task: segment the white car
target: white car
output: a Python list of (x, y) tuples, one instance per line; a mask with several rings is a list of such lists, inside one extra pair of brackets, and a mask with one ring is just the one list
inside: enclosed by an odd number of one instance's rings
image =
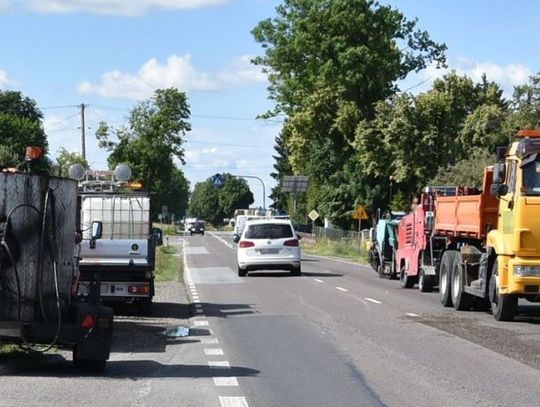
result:
[(296, 234), (290, 220), (268, 219), (256, 219), (247, 221), (241, 235), (235, 235), (235, 240), (238, 244), (237, 254), (238, 264), (238, 275), (242, 277), (247, 275), (248, 271), (264, 269), (281, 269), (290, 270), (292, 275), (301, 276), (301, 255), (299, 243), (299, 238)]

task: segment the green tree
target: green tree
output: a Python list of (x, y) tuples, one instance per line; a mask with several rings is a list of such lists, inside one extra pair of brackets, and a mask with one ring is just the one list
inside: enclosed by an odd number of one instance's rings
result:
[[(35, 101), (27, 97), (23, 96), (21, 92), (11, 91), (0, 91), (0, 166), (5, 167), (12, 166), (16, 166), (24, 162), (25, 150), (27, 146), (39, 146), (47, 153), (48, 144), (42, 124), (43, 115), (36, 105)], [(42, 167), (46, 168), (50, 165), (50, 161), (46, 159), (42, 162)]]
[(279, 211), (290, 212), (288, 206), (288, 194), (281, 192), (281, 181), (284, 176), (293, 174), (288, 158), (288, 153), (286, 143), (284, 139), (286, 136), (283, 129), (281, 133), (275, 138), (275, 146), (274, 144), (275, 155), (273, 155), (275, 162), (273, 165), (274, 171), (269, 175), (277, 181), (277, 185), (272, 188), (269, 198), (273, 200), (272, 208)]
[[(117, 129), (110, 128), (105, 122), (100, 123), (96, 134), (101, 147), (111, 152), (108, 161), (109, 167), (113, 168), (119, 163), (128, 163), (132, 169), (134, 178), (140, 180), (152, 196), (153, 219), (165, 204), (170, 208), (185, 208), (189, 197), (185, 188), (180, 188), (182, 195), (171, 196), (171, 180), (179, 181), (179, 185), (186, 182), (181, 181), (173, 160), (177, 159), (184, 164), (184, 148), (185, 136), (191, 129), (191, 125), (188, 121), (190, 112), (186, 94), (174, 88), (156, 90), (151, 98), (136, 105), (132, 110), (129, 115), (127, 124)], [(112, 135), (116, 137), (117, 141), (110, 140)], [(177, 200), (183, 201), (180, 205)]]
[(206, 180), (195, 185), (191, 198), (189, 206), (189, 211), (191, 215), (205, 220), (216, 226), (221, 225), (224, 218), (229, 218), (233, 216), (235, 209), (241, 209), (248, 208), (254, 202), (253, 195), (247, 183), (244, 179), (235, 177), (229, 174), (222, 174), (223, 182), (223, 186), (219, 188), (214, 185), (214, 178), (211, 177)]
[(513, 134), (516, 129), (536, 129), (540, 128), (540, 73), (529, 77), (528, 83), (514, 87), (513, 97), (510, 104), (512, 114), (506, 125), (507, 134)]
[[(358, 123), (374, 118), (376, 103), (395, 93), (397, 80), (405, 78), (408, 73), (424, 69), (428, 63), (445, 65), (445, 45), (434, 43), (426, 32), (416, 29), (416, 20), (408, 20), (397, 10), (369, 0), (286, 0), (276, 10), (278, 16), (260, 22), (253, 30), (254, 37), (263, 47), (265, 55), (254, 59), (254, 63), (262, 67), (269, 75), (269, 96), (275, 103), (275, 109), (266, 115), (284, 114), (288, 117), (284, 130), (288, 135), (285, 141), (293, 174), (302, 174), (318, 181), (311, 184), (308, 199), (319, 199), (318, 204), (327, 208), (329, 217), (342, 216), (343, 224), (349, 221), (340, 211), (345, 208), (353, 209), (360, 178), (344, 167), (353, 168), (356, 153), (353, 147)], [(340, 172), (339, 181), (348, 183), (333, 190), (336, 176)], [(363, 179), (367, 185), (377, 184), (374, 179)]]
[(67, 177), (70, 166), (76, 164), (80, 164), (86, 169), (90, 168), (88, 163), (86, 159), (80, 154), (73, 152), (69, 151), (63, 147), (60, 147), (56, 160), (55, 171), (59, 176)]
[(496, 162), (496, 155), (483, 149), (475, 148), (468, 157), (448, 167), (441, 167), (434, 178), (428, 182), (431, 185), (446, 185), (465, 186), (478, 188), (482, 188), (483, 176), (483, 168)]

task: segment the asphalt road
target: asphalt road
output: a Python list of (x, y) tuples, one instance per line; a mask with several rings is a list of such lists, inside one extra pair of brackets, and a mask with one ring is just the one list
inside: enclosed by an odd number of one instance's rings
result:
[[(38, 365), (22, 366), (14, 372), (0, 372), (0, 406), (38, 405), (43, 406), (219, 406), (223, 407), (370, 406), (540, 406), (540, 306), (523, 306), (516, 322), (500, 323), (484, 312), (459, 312), (441, 307), (437, 293), (421, 294), (417, 289), (401, 290), (397, 281), (383, 280), (367, 267), (303, 255), (303, 277), (291, 277), (288, 272), (260, 271), (240, 279), (236, 274), (236, 256), (231, 234), (208, 233), (204, 236), (187, 236), (185, 240), (171, 239), (170, 243), (184, 249), (187, 290), (179, 283), (159, 284), (153, 317), (130, 316), (128, 308), (124, 315), (115, 315), (115, 335), (111, 357), (104, 376), (91, 376), (75, 370), (67, 354), (51, 356)], [(191, 328), (187, 337), (179, 337), (183, 326)]]
[(195, 236), (187, 238), (186, 256), (187, 267), (197, 301), (201, 303), (201, 320), (209, 324), (225, 355), (217, 359), (255, 370), (257, 374), (237, 378), (238, 386), (224, 388), (223, 393), (243, 397), (249, 406), (505, 406), (540, 406), (540, 307), (527, 307), (514, 323), (498, 323), (486, 312), (458, 312), (440, 306), (437, 293), (421, 294), (417, 289), (401, 290), (397, 281), (383, 280), (367, 267), (308, 256), (303, 257), (303, 277), (292, 277), (286, 272), (255, 272), (244, 278), (237, 278), (235, 251), (229, 235)]

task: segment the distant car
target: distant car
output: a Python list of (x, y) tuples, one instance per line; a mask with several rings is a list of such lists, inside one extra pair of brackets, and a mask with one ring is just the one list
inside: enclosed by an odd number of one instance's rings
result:
[(205, 226), (204, 222), (194, 222), (189, 225), (189, 231), (191, 236), (194, 234), (199, 234), (204, 235), (205, 231)]
[(268, 219), (255, 219), (247, 221), (241, 235), (235, 235), (235, 240), (238, 244), (237, 255), (239, 276), (246, 276), (249, 271), (265, 269), (276, 269), (289, 270), (292, 275), (301, 276), (301, 253), (299, 245), (299, 238), (296, 234), (290, 220)]

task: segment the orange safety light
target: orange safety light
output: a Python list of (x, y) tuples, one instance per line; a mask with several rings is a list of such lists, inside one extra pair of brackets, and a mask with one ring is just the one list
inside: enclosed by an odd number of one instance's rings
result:
[(131, 189), (142, 189), (143, 187), (142, 183), (137, 181), (136, 181), (128, 183), (128, 187)]
[(43, 155), (43, 150), (41, 147), (35, 146), (30, 146), (26, 148), (26, 150), (25, 157), (26, 161), (35, 161), (41, 159)]
[(517, 134), (517, 137), (525, 137), (536, 138), (540, 138), (540, 130), (519, 130)]

